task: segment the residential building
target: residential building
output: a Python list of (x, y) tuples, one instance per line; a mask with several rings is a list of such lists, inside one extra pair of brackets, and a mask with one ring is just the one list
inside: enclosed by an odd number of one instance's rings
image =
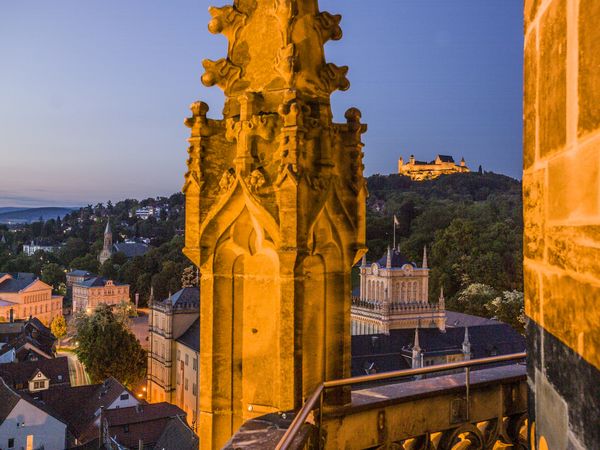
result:
[(0, 376), (8, 386), (16, 391), (33, 393), (44, 390), (51, 389), (58, 387), (70, 387), (70, 381), (68, 357), (58, 357), (49, 359), (45, 358), (31, 361), (16, 362), (0, 364)]
[(117, 305), (121, 303), (130, 301), (129, 292), (130, 285), (107, 280), (104, 277), (96, 276), (73, 284), (72, 288), (73, 292), (72, 296), (74, 312), (83, 311), (90, 313), (100, 304)]
[(351, 315), (351, 330), (353, 335), (383, 333), (387, 334), (394, 329), (424, 327), (435, 327), (441, 330), (445, 330), (446, 324), (445, 302), (442, 291), (437, 304), (429, 303), (429, 271), (426, 248), (423, 252), (423, 259), (421, 267), (405, 258), (399, 250), (388, 247), (387, 251), (379, 260), (368, 265), (364, 256), (360, 269), (360, 286), (354, 293), (352, 300)]
[(54, 358), (57, 338), (50, 332), (52, 331), (36, 318), (31, 318), (27, 320), (12, 321), (0, 323), (0, 363), (31, 361)]
[(177, 416), (176, 418), (170, 420), (164, 429), (153, 450), (197, 450), (199, 447), (199, 439), (195, 432), (190, 428), (186, 421)]
[(111, 377), (99, 384), (70, 387), (56, 387), (52, 389), (39, 391), (32, 395), (33, 400), (38, 404), (43, 405), (50, 409), (67, 424), (68, 438), (68, 444), (67, 448), (88, 443), (99, 439), (100, 433), (101, 414), (109, 410), (123, 408), (134, 407), (144, 402), (136, 398), (134, 394), (117, 380)]
[(398, 161), (398, 174), (408, 176), (413, 180), (420, 181), (436, 178), (444, 174), (465, 173), (470, 172), (463, 157), (458, 165), (456, 164), (452, 156), (438, 154), (434, 160), (429, 162), (415, 160), (414, 154), (410, 156), (409, 160), (406, 164), (401, 156)]
[(150, 404), (141, 404), (134, 406), (122, 408), (109, 409), (102, 412), (102, 441), (106, 450), (113, 450), (130, 449), (134, 450), (143, 449), (153, 449), (167, 427), (172, 420), (180, 420), (185, 422), (185, 413), (175, 405), (165, 402)]
[(23, 253), (28, 256), (32, 256), (38, 251), (43, 251), (49, 253), (54, 253), (61, 247), (57, 245), (48, 245), (37, 243), (34, 241), (30, 243), (23, 245)]
[(52, 294), (52, 287), (40, 280), (30, 273), (0, 273), (0, 316), (7, 321), (11, 320), (11, 314), (13, 319), (24, 319), (34, 316), (48, 326), (54, 318), (62, 315), (62, 296)]
[(140, 208), (135, 211), (135, 216), (138, 218), (145, 220), (149, 218), (150, 217), (156, 217), (160, 216), (160, 215), (162, 208), (153, 206), (146, 206), (141, 208)]
[(44, 405), (25, 394), (19, 394), (0, 379), (0, 449), (27, 449), (62, 450), (67, 447), (67, 424)]
[(84, 270), (80, 270), (76, 269), (71, 271), (66, 274), (66, 281), (67, 293), (66, 297), (70, 300), (72, 300), (72, 288), (73, 284), (83, 281), (87, 279), (96, 276), (90, 272)]
[(161, 402), (165, 401), (176, 405), (186, 412), (188, 423), (196, 430), (198, 403), (199, 344), (200, 340), (199, 329), (199, 310), (200, 306), (199, 291), (198, 287), (186, 287), (165, 299), (150, 303), (150, 326), (147, 375), (147, 394), (149, 402)]

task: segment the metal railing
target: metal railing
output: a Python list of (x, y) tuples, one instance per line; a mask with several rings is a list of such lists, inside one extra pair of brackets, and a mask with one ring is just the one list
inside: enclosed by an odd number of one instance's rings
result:
[(445, 364), (415, 369), (409, 369), (328, 381), (319, 384), (298, 412), (276, 447), (277, 450), (287, 450), (300, 431), (311, 413), (317, 409), (317, 404), (319, 409), (318, 426), (319, 442), (321, 437), (323, 402), (323, 396), (326, 389), (349, 386), (377, 381), (414, 376), (465, 368), (467, 407), (467, 417), (469, 417), (470, 371), (472, 367), (484, 365), (525, 359), (527, 354), (523, 353), (504, 355)]

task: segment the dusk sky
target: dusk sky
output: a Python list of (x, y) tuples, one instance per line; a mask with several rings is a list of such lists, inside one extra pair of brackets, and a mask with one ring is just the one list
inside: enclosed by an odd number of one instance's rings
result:
[[(223, 102), (221, 89), (201, 86), (202, 58), (217, 59), (226, 56), (226, 38), (207, 32), (208, 6), (224, 4), (210, 0), (24, 0), (0, 2), (0, 206), (71, 206), (171, 194), (181, 189), (185, 167), (188, 130), (183, 124), (190, 103), (200, 98), (211, 106), (210, 117), (219, 117)], [(326, 45), (327, 62), (349, 66), (350, 91), (334, 93), (332, 100), (336, 122), (342, 122), (345, 109), (357, 105), (370, 129), (364, 137), (366, 174), (396, 172), (398, 156), (414, 154), (418, 159), (431, 160), (439, 153), (465, 158), (469, 166), (521, 178), (522, 74), (522, 0), (320, 0), (321, 10), (342, 14), (343, 39)]]

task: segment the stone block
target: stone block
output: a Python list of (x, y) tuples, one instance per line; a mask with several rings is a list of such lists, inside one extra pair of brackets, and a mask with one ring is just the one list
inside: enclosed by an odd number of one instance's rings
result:
[[(536, 410), (540, 413), (536, 415), (538, 435), (540, 442), (543, 438), (547, 443), (547, 449), (566, 449), (567, 444), (568, 422), (568, 407), (565, 401), (546, 378), (543, 373), (537, 372), (536, 377), (535, 396)], [(552, 410), (552, 414), (544, 413)], [(540, 445), (540, 449), (544, 447)]]
[(547, 156), (563, 147), (566, 139), (566, 75), (567, 37), (566, 0), (554, 0), (541, 18), (539, 32), (540, 43), (539, 88), (539, 144), (541, 157)]
[(548, 263), (562, 269), (572, 271), (591, 278), (597, 278), (600, 284), (600, 227), (596, 226), (558, 226), (556, 227), (548, 227), (547, 231), (546, 240), (547, 255)]
[(596, 130), (600, 129), (600, 53), (597, 48), (600, 41), (600, 2), (596, 0), (581, 0), (580, 4), (579, 27), (579, 68), (578, 79), (579, 117), (578, 132), (580, 136)]
[(531, 265), (530, 260), (525, 259), (523, 268), (524, 276), (525, 314), (534, 321), (539, 323), (541, 319), (540, 314), (540, 286), (538, 273)]
[(600, 296), (600, 285), (585, 281), (577, 280), (567, 274), (548, 273), (542, 275), (543, 302), (542, 307), (543, 315), (541, 323), (546, 331), (551, 333), (595, 367), (600, 369), (600, 329), (597, 325), (600, 321), (600, 310), (597, 306)]
[(523, 179), (523, 199), (524, 225), (523, 248), (525, 257), (533, 259), (542, 260), (544, 252), (545, 216), (545, 191), (544, 187), (545, 177), (545, 171), (544, 169), (533, 172), (524, 174)]
[(524, 169), (529, 168), (535, 160), (536, 132), (537, 100), (537, 54), (536, 43), (537, 35), (535, 30), (528, 36), (524, 52), (524, 92), (523, 115), (524, 119), (523, 138), (523, 165)]
[(598, 213), (598, 188), (599, 178), (600, 144), (591, 144), (577, 151), (554, 158), (548, 164), (548, 188), (547, 192), (548, 210), (548, 221), (557, 220), (592, 220)]

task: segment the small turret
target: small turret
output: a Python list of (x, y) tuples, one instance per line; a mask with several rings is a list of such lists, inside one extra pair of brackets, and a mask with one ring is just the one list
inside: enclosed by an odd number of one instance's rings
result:
[(392, 266), (392, 251), (391, 246), (388, 245), (387, 251), (386, 264), (386, 268), (391, 268)]
[(443, 285), (440, 289), (440, 296), (438, 302), (438, 308), (441, 310), (445, 310), (445, 300), (443, 290)]
[(415, 157), (416, 156), (412, 155), (410, 157), (409, 163), (412, 165), (416, 164), (415, 163)]
[(471, 344), (469, 338), (469, 336), (468, 327), (465, 327), (465, 331), (464, 340), (462, 344), (462, 351), (464, 355), (464, 360), (467, 361), (471, 359)]
[(426, 246), (424, 246), (423, 253), (423, 259), (422, 268), (426, 269), (427, 267), (428, 269), (427, 253)]
[(460, 166), (463, 167), (467, 166), (466, 165), (466, 163), (464, 157), (462, 157), (460, 162)]
[(414, 369), (422, 367), (422, 350), (420, 346), (419, 339), (419, 330), (420, 322), (415, 331), (415, 335), (414, 342), (412, 350), (412, 368)]

